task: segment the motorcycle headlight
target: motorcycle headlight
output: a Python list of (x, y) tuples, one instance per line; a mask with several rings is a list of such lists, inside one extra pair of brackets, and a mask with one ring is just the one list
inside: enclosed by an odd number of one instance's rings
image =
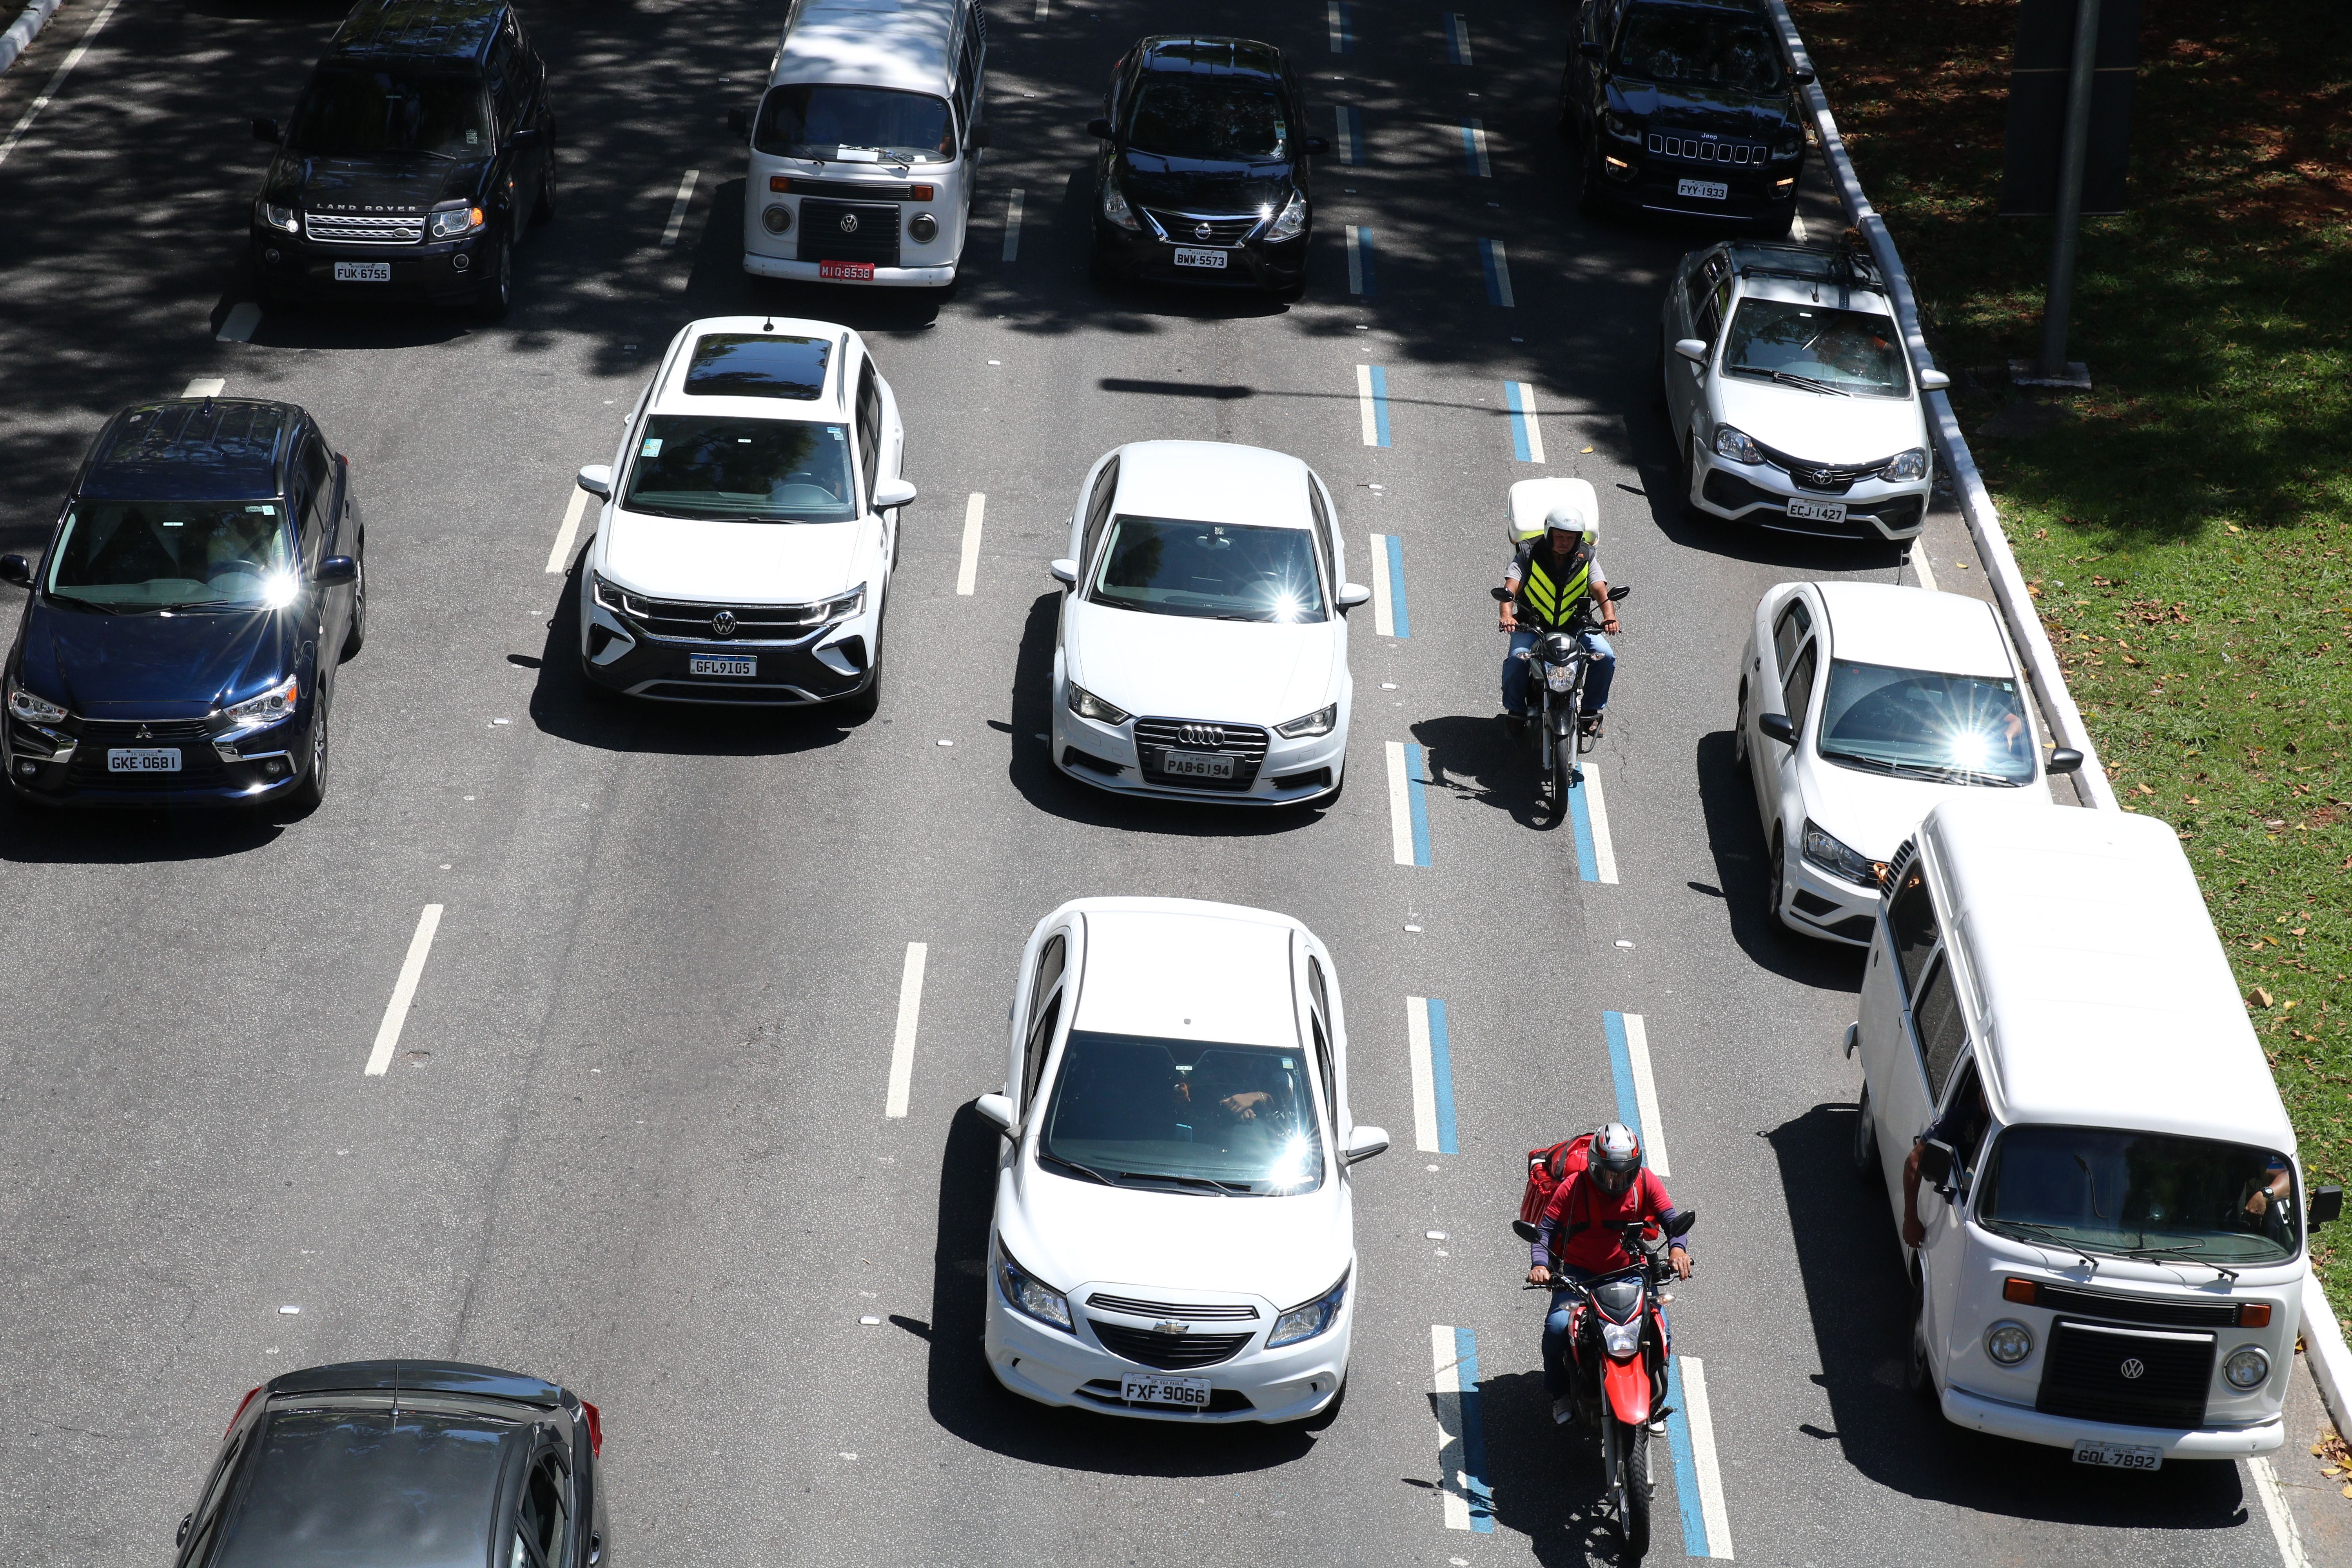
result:
[(1313, 712), (1275, 727), (1276, 733), (1287, 739), (1311, 738), (1329, 733), (1336, 726), (1337, 706), (1336, 702)]
[(478, 231), (484, 226), (487, 218), (483, 209), (477, 206), (461, 206), (435, 212), (431, 216), (431, 235), (437, 239), (461, 237)]
[(1119, 188), (1115, 177), (1108, 174), (1104, 176), (1100, 199), (1100, 208), (1104, 217), (1117, 226), (1130, 230), (1139, 231), (1140, 226)]
[(1929, 454), (1923, 448), (1911, 448), (1896, 455), (1881, 469), (1881, 477), (1889, 481), (1915, 480), (1926, 478)]
[(1641, 1326), (1639, 1322), (1620, 1324), (1602, 1320), (1600, 1326), (1606, 1351), (1613, 1356), (1624, 1356), (1637, 1353), (1640, 1348)]
[(1113, 726), (1124, 723), (1130, 716), (1124, 710), (1103, 700), (1074, 682), (1067, 685), (1066, 702), (1070, 711), (1083, 718)]
[(224, 717), (240, 728), (256, 729), (280, 722), (295, 712), (299, 696), (298, 678), (290, 675), (257, 696), (232, 705), (224, 710)]
[(7, 689), (7, 707), (12, 715), (29, 723), (56, 723), (67, 718), (67, 710), (37, 696), (11, 681)]
[(1013, 1260), (1000, 1246), (999, 1282), (1003, 1296), (1009, 1308), (1066, 1332), (1072, 1330), (1072, 1321), (1066, 1296), (1037, 1279)]
[(1349, 1283), (1349, 1276), (1344, 1275), (1328, 1292), (1314, 1300), (1286, 1310), (1279, 1314), (1266, 1342), (1266, 1348), (1270, 1349), (1302, 1342), (1328, 1331), (1336, 1321), (1344, 1300)]
[(1746, 465), (1761, 464), (1764, 460), (1760, 451), (1749, 437), (1736, 427), (1727, 425), (1718, 425), (1711, 446), (1717, 456)]
[(1991, 1325), (1985, 1336), (1985, 1350), (1991, 1360), (2003, 1366), (2015, 1366), (2031, 1354), (2033, 1342), (2031, 1331), (2022, 1324), (2013, 1321), (2003, 1321)]
[(1304, 192), (1295, 192), (1267, 231), (1265, 238), (1270, 241), (1284, 241), (1296, 238), (1305, 232), (1308, 217), (1308, 205)]
[(299, 216), (292, 207), (270, 203), (265, 200), (257, 205), (257, 215), (264, 225), (290, 234), (298, 232), (299, 227)]
[(1821, 828), (1809, 818), (1804, 825), (1802, 839), (1802, 857), (1806, 861), (1843, 879), (1867, 887), (1875, 886), (1877, 879), (1877, 868), (1874, 862)]
[(2223, 1375), (2232, 1388), (2241, 1392), (2250, 1392), (2260, 1387), (2269, 1378), (2271, 1363), (2268, 1354), (2259, 1347), (2246, 1346), (2232, 1352), (2223, 1364)]

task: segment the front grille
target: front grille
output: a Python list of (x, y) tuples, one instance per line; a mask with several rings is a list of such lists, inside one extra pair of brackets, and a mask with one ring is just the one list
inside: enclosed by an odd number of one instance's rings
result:
[(412, 245), (423, 242), (427, 219), (423, 214), (389, 216), (374, 216), (312, 212), (305, 216), (305, 231), (309, 238), (323, 242), (380, 245)]
[(1196, 1321), (1256, 1321), (1260, 1315), (1255, 1307), (1246, 1304), (1182, 1304), (1158, 1302), (1097, 1293), (1088, 1296), (1088, 1304), (1105, 1310), (1153, 1319)]
[(2178, 1328), (2233, 1327), (2239, 1322), (2238, 1304), (2231, 1302), (2200, 1302), (2142, 1299), (2039, 1282), (2034, 1305), (2068, 1314), (2107, 1321)]
[[(1252, 786), (1270, 744), (1268, 731), (1259, 727), (1211, 721), (1160, 718), (1138, 719), (1134, 731), (1145, 780), (1161, 786), (1221, 791), (1244, 791)], [(1216, 780), (1162, 773), (1160, 755), (1170, 748), (1229, 754), (1237, 758), (1232, 780)]]
[(2070, 1418), (2163, 1427), (2194, 1427), (2203, 1426), (2217, 1344), (2210, 1333), (2120, 1329), (2061, 1319), (2053, 1326), (2036, 1405), (2039, 1412)]
[(1768, 158), (1768, 149), (1762, 145), (1650, 132), (1644, 143), (1650, 153), (1664, 157), (1741, 166), (1762, 164)]
[(810, 199), (801, 202), (799, 222), (799, 258), (804, 261), (863, 261), (893, 267), (899, 266), (900, 209), (898, 205)]
[[(163, 792), (218, 787), (226, 781), (226, 772), (210, 741), (208, 724), (204, 720), (142, 723), (86, 721), (67, 777), (74, 786), (98, 789)], [(107, 749), (123, 747), (177, 747), (181, 752), (181, 772), (114, 773), (108, 769)]]
[(1857, 465), (1837, 465), (1816, 463), (1758, 444), (1758, 448), (1768, 461), (1786, 471), (1797, 488), (1819, 494), (1843, 494), (1856, 482), (1876, 477), (1892, 460), (1892, 457)]
[(1087, 1319), (1097, 1337), (1106, 1349), (1123, 1358), (1160, 1370), (1183, 1370), (1209, 1366), (1230, 1359), (1251, 1342), (1252, 1334), (1171, 1335)]
[(750, 643), (787, 643), (800, 641), (827, 623), (826, 614), (819, 605), (742, 605), (661, 600), (621, 590), (613, 590), (620, 598), (622, 614), (654, 637), (675, 641)]
[(1165, 237), (1177, 244), (1231, 247), (1240, 245), (1265, 221), (1260, 215), (1224, 216), (1187, 214), (1156, 209), (1145, 209), (1147, 216)]
[[(1190, 1407), (1144, 1404), (1124, 1400), (1119, 1382), (1108, 1379), (1095, 1379), (1080, 1386), (1076, 1391), (1080, 1395), (1101, 1405), (1133, 1409), (1184, 1410)], [(1212, 1389), (1205, 1411), (1209, 1414), (1224, 1414), (1255, 1409), (1254, 1404), (1239, 1390)]]

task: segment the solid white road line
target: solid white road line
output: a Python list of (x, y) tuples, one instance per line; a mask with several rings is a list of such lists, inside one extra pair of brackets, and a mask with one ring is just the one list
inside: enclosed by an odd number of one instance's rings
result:
[(1360, 418), (1362, 444), (1369, 447), (1380, 446), (1379, 425), (1372, 377), (1372, 367), (1368, 364), (1358, 364), (1356, 370), (1360, 408)]
[(909, 942), (905, 958), (889, 1073), (886, 1116), (902, 1119), (907, 1116), (915, 1045), (928, 950), (926, 942)]
[(969, 497), (963, 532), (956, 593), (967, 596), (973, 595), (976, 585), (976, 574), (982, 533), (985, 501), (985, 493), (972, 492)]
[(224, 394), (226, 386), (226, 379), (221, 377), (198, 377), (189, 380), (181, 396), (190, 399), (217, 397)]
[(1792, 216), (1790, 237), (1796, 242), (1800, 244), (1806, 243), (1808, 237), (1806, 222), (1802, 216), (1799, 214)]
[[(1433, 1325), (1431, 1331), (1434, 1390), (1442, 1401), (1448, 1395), (1458, 1396), (1460, 1390), (1458, 1356), (1454, 1329), (1450, 1325)], [(1468, 1530), (1471, 1524), (1466, 1490), (1455, 1473), (1448, 1472), (1442, 1479), (1444, 1522), (1449, 1530)], [(1439, 1426), (1439, 1442), (1442, 1454), (1452, 1443), (1443, 1423)]]
[(1411, 867), (1415, 863), (1405, 751), (1402, 742), (1390, 742), (1385, 746), (1389, 802), (1391, 806), (1393, 858), (1396, 864)]
[(1427, 1000), (1420, 997), (1407, 997), (1409, 1049), (1416, 1150), (1429, 1153), (1442, 1152), (1437, 1117), (1435, 1079), (1432, 1053)]
[(1662, 1128), (1662, 1123), (1643, 1015), (1622, 1013), (1628, 1060), (1633, 1079), (1647, 1163), (1662, 1177), (1671, 1175)]
[(2247, 1461), (2285, 1568), (2309, 1568), (2310, 1561), (2300, 1537), (2299, 1529), (2280, 1487), (2274, 1468), (2267, 1457), (2255, 1457)]
[(1604, 797), (1599, 777), (1600, 767), (1584, 768), (1582, 781), (1578, 787), (1588, 792), (1587, 808), (1598, 881), (1604, 884), (1616, 884), (1619, 880)]
[(690, 207), (693, 195), (698, 177), (698, 169), (688, 169), (680, 182), (660, 244), (665, 247), (674, 247), (679, 238)]
[(249, 341), (262, 320), (262, 310), (257, 302), (242, 301), (232, 307), (216, 335), (216, 341), (226, 342), (245, 342)]
[(1370, 535), (1370, 558), (1376, 634), (1384, 637), (1391, 637), (1395, 634), (1390, 566), (1386, 536)]
[[(1001, 260), (1007, 262), (1014, 261), (1018, 256), (1024, 209), (1024, 187), (1013, 187), (1008, 195)], [(1040, 12), (1042, 16), (1043, 5), (1041, 0)]]
[(1922, 586), (1932, 592), (1940, 591), (1929, 560), (1924, 532), (1913, 539), (1906, 552), (1908, 562)]
[(1515, 454), (1521, 460), (1542, 464), (1547, 461), (1539, 426), (1532, 383), (1510, 382), (1506, 384), (1507, 403), (1513, 420)]
[(364, 1068), (364, 1076), (383, 1076), (387, 1072), (419, 983), (445, 906), (436, 903), (425, 905)]
[(1347, 263), (1349, 293), (1360, 296), (1363, 292), (1363, 274), (1360, 234), (1359, 226), (1349, 225), (1345, 226), (1345, 246)]
[(1686, 1553), (1729, 1561), (1734, 1557), (1711, 1420), (1710, 1407), (1702, 1361), (1687, 1355), (1678, 1358), (1677, 1375), (1681, 1381), (1701, 1510), (1708, 1540), (1705, 1553), (1690, 1550), (1695, 1543), (1686, 1543)]
[(78, 43), (67, 55), (40, 94), (36, 97), (4, 142), (0, 142), (0, 163), (4, 163), (37, 117), (53, 100), (69, 75), (80, 62), (95, 37), (114, 13), (121, 0), (107, 0)]
[(563, 574), (567, 573), (578, 530), (591, 498), (589, 493), (574, 485), (562, 524), (548, 558), (545, 570), (549, 574)]

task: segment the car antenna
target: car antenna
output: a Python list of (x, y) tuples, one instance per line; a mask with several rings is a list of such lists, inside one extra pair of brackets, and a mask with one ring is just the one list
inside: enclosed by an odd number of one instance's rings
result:
[(762, 331), (774, 331), (772, 311), (763, 322)]
[(398, 1419), (400, 1389), (398, 1365), (395, 1362), (393, 1368), (391, 1418), (393, 1426), (396, 1427)]

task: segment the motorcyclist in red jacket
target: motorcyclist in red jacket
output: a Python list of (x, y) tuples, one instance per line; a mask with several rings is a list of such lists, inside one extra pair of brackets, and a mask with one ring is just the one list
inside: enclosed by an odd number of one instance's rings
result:
[[(1625, 1247), (1618, 1225), (1642, 1220), (1664, 1225), (1678, 1214), (1660, 1178), (1645, 1169), (1640, 1140), (1627, 1126), (1612, 1121), (1593, 1133), (1588, 1167), (1569, 1176), (1553, 1193), (1540, 1218), (1527, 1280), (1535, 1285), (1556, 1285), (1542, 1338), (1544, 1374), (1556, 1424), (1570, 1421), (1574, 1412), (1564, 1353), (1570, 1308), (1583, 1287), (1597, 1279), (1638, 1266), (1639, 1258)], [(1671, 1242), (1670, 1259), (1677, 1278), (1688, 1279), (1693, 1265), (1682, 1237)]]

